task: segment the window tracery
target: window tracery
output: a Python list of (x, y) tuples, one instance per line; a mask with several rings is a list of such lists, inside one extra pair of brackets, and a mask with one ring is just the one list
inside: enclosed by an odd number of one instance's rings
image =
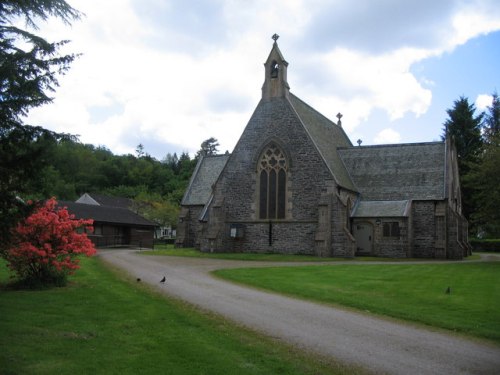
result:
[(284, 219), (286, 210), (286, 200), (287, 166), (286, 156), (283, 152), (275, 143), (271, 143), (265, 150), (260, 157), (258, 166), (259, 184), (259, 219)]

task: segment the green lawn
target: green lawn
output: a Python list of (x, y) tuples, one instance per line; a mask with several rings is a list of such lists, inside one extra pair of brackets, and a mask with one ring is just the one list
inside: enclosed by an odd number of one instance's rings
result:
[[(323, 258), (315, 256), (301, 255), (289, 255), (265, 253), (209, 253), (201, 252), (193, 248), (176, 248), (172, 245), (155, 245), (155, 250), (150, 250), (140, 251), (140, 254), (146, 255), (167, 256), (193, 257), (202, 258), (208, 258), (234, 260), (259, 261), (294, 262), (312, 262), (365, 261), (392, 262), (423, 261), (426, 259), (391, 258), (369, 257), (343, 258)], [(467, 259), (479, 259), (479, 255), (473, 255)]]
[[(230, 280), (277, 292), (310, 300), (351, 307), (360, 310), (426, 324), (500, 342), (500, 262), (480, 263), (464, 263), (448, 264), (397, 264), (377, 265), (373, 264), (331, 265), (239, 269), (229, 269), (214, 271), (217, 276)], [(451, 287), (451, 294), (444, 293), (448, 287)]]
[(140, 254), (162, 256), (176, 256), (185, 257), (208, 258), (218, 259), (237, 260), (262, 261), (267, 261), (290, 262), (335, 261), (346, 260), (342, 258), (319, 258), (315, 256), (297, 255), (288, 255), (265, 253), (210, 253), (202, 252), (193, 248), (175, 248), (171, 245), (155, 245), (155, 250), (140, 251)]
[(8, 277), (4, 263), (0, 262), (0, 372), (4, 375), (11, 374), (213, 374), (348, 374), (359, 371), (351, 367), (343, 367), (332, 360), (319, 359), (234, 325), (220, 318), (205, 314), (188, 305), (160, 296), (145, 285), (126, 278), (115, 270), (111, 270), (97, 258), (82, 259), (83, 266), (70, 281), (70, 286), (40, 291), (6, 289)]

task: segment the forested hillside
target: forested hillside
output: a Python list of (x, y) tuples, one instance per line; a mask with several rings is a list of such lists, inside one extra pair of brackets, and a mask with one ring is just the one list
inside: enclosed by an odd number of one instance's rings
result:
[(98, 147), (88, 144), (83, 144), (73, 140), (64, 140), (50, 145), (50, 155), (47, 159), (47, 166), (43, 169), (42, 177), (31, 189), (30, 199), (44, 199), (54, 196), (59, 200), (75, 200), (84, 193), (97, 193), (134, 199), (141, 214), (167, 225), (175, 225), (177, 217), (179, 205), (197, 161), (197, 158), (191, 158), (188, 153), (182, 153), (179, 157), (175, 154), (167, 154), (164, 160), (159, 161), (146, 153), (140, 144), (135, 155), (115, 155), (105, 147)]

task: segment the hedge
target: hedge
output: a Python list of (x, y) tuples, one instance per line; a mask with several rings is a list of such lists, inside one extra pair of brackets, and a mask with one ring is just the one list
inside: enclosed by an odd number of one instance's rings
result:
[(472, 247), (474, 252), (500, 252), (500, 239), (470, 239), (470, 243)]

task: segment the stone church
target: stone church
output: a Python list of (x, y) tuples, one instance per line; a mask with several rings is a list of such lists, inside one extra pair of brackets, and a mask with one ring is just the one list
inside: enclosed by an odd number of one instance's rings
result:
[(206, 252), (249, 252), (303, 254), (333, 257), (349, 257), (360, 256), (439, 258), (461, 259), (471, 253), (467, 237), (467, 223), (461, 212), (461, 199), (456, 152), (452, 141), (368, 146), (353, 145), (342, 128), (340, 120), (333, 122), (290, 92), (287, 76), (288, 63), (278, 48), (276, 39), (265, 65), (265, 75), (261, 99), (236, 145), (232, 154), (200, 157), (183, 199), (177, 232), (176, 246), (194, 247)]

